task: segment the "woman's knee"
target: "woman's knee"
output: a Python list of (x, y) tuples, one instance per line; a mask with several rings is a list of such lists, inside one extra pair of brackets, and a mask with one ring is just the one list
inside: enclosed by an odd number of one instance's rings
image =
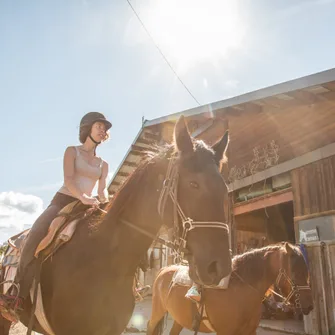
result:
[(32, 235), (43, 235), (47, 232), (50, 225), (52, 221), (57, 215), (60, 210), (59, 206), (53, 205), (47, 208), (37, 219), (31, 228), (28, 237)]

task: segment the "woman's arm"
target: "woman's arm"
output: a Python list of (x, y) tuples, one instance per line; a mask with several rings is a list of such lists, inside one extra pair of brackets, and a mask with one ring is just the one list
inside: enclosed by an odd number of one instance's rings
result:
[(98, 186), (98, 198), (100, 202), (107, 202), (109, 199), (108, 191), (106, 185), (107, 178), (108, 174), (109, 167), (107, 163), (108, 162), (103, 161), (102, 169), (102, 173), (100, 179), (99, 177)]

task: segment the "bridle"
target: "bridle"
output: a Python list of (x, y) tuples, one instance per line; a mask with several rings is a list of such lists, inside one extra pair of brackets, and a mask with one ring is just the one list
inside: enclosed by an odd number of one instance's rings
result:
[[(295, 308), (301, 309), (300, 294), (301, 291), (307, 291), (305, 290), (311, 291), (310, 285), (297, 285), (293, 279), (288, 275), (285, 269), (281, 267), (275, 281), (275, 287), (282, 293), (280, 288), (280, 284), (282, 280), (286, 280), (290, 286), (290, 291), (286, 297), (282, 294), (280, 294), (271, 289), (269, 290), (275, 295), (282, 299), (283, 305), (287, 306), (291, 305), (290, 301), (294, 296), (295, 300)], [(248, 286), (255, 291), (260, 295), (262, 294), (255, 287), (248, 283), (239, 275), (235, 272), (232, 273), (236, 275), (237, 279), (238, 278)], [(283, 258), (281, 254), (281, 264), (283, 264)], [(262, 297), (264, 301), (265, 298)]]
[(290, 303), (291, 298), (294, 297), (295, 299), (295, 306), (297, 309), (301, 309), (300, 294), (301, 291), (307, 291), (305, 290), (311, 291), (311, 289), (309, 285), (297, 285), (287, 273), (285, 269), (284, 268), (280, 268), (276, 281), (275, 285), (278, 289), (280, 292), (280, 281), (285, 280), (289, 283), (290, 287), (290, 291), (286, 298), (284, 296), (277, 293), (272, 290), (270, 291), (273, 293), (283, 299), (283, 304), (288, 306)]
[(170, 159), (160, 195), (158, 203), (158, 212), (162, 220), (164, 219), (165, 207), (169, 196), (173, 204), (173, 229), (175, 250), (181, 259), (183, 258), (184, 254), (188, 252), (187, 245), (187, 239), (190, 231), (201, 228), (208, 228), (225, 229), (229, 234), (229, 229), (227, 223), (212, 221), (195, 221), (191, 218), (187, 217), (181, 207), (178, 201), (178, 197), (177, 193), (179, 176), (177, 160), (176, 155), (172, 155)]

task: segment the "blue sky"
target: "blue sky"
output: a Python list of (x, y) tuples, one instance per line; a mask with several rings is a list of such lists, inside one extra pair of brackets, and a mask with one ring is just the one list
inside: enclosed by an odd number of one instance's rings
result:
[[(196, 103), (180, 84), (139, 23), (125, 0), (121, 1), (94, 0), (22, 1), (1, 0), (0, 5), (0, 110), (1, 116), (0, 213), (0, 242), (29, 225), (46, 206), (62, 182), (62, 157), (66, 146), (78, 144), (78, 125), (81, 117), (88, 111), (100, 111), (113, 121), (111, 140), (99, 148), (98, 154), (108, 161), (111, 173), (116, 169), (141, 126), (142, 116), (151, 119), (195, 107)], [(157, 43), (187, 86), (201, 104), (205, 104), (334, 67), (335, 63), (335, 45), (331, 42), (335, 29), (335, 0), (329, 0), (234, 0), (133, 0), (131, 2)]]

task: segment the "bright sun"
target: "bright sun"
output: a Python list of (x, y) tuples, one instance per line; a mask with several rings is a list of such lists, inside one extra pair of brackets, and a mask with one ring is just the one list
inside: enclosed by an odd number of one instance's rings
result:
[(231, 51), (241, 47), (244, 39), (245, 29), (239, 11), (238, 0), (153, 0), (147, 8), (141, 11), (144, 15), (143, 20), (157, 44), (171, 61), (178, 66), (178, 71), (185, 71), (195, 66), (201, 62), (216, 62), (223, 58), (228, 58)]

